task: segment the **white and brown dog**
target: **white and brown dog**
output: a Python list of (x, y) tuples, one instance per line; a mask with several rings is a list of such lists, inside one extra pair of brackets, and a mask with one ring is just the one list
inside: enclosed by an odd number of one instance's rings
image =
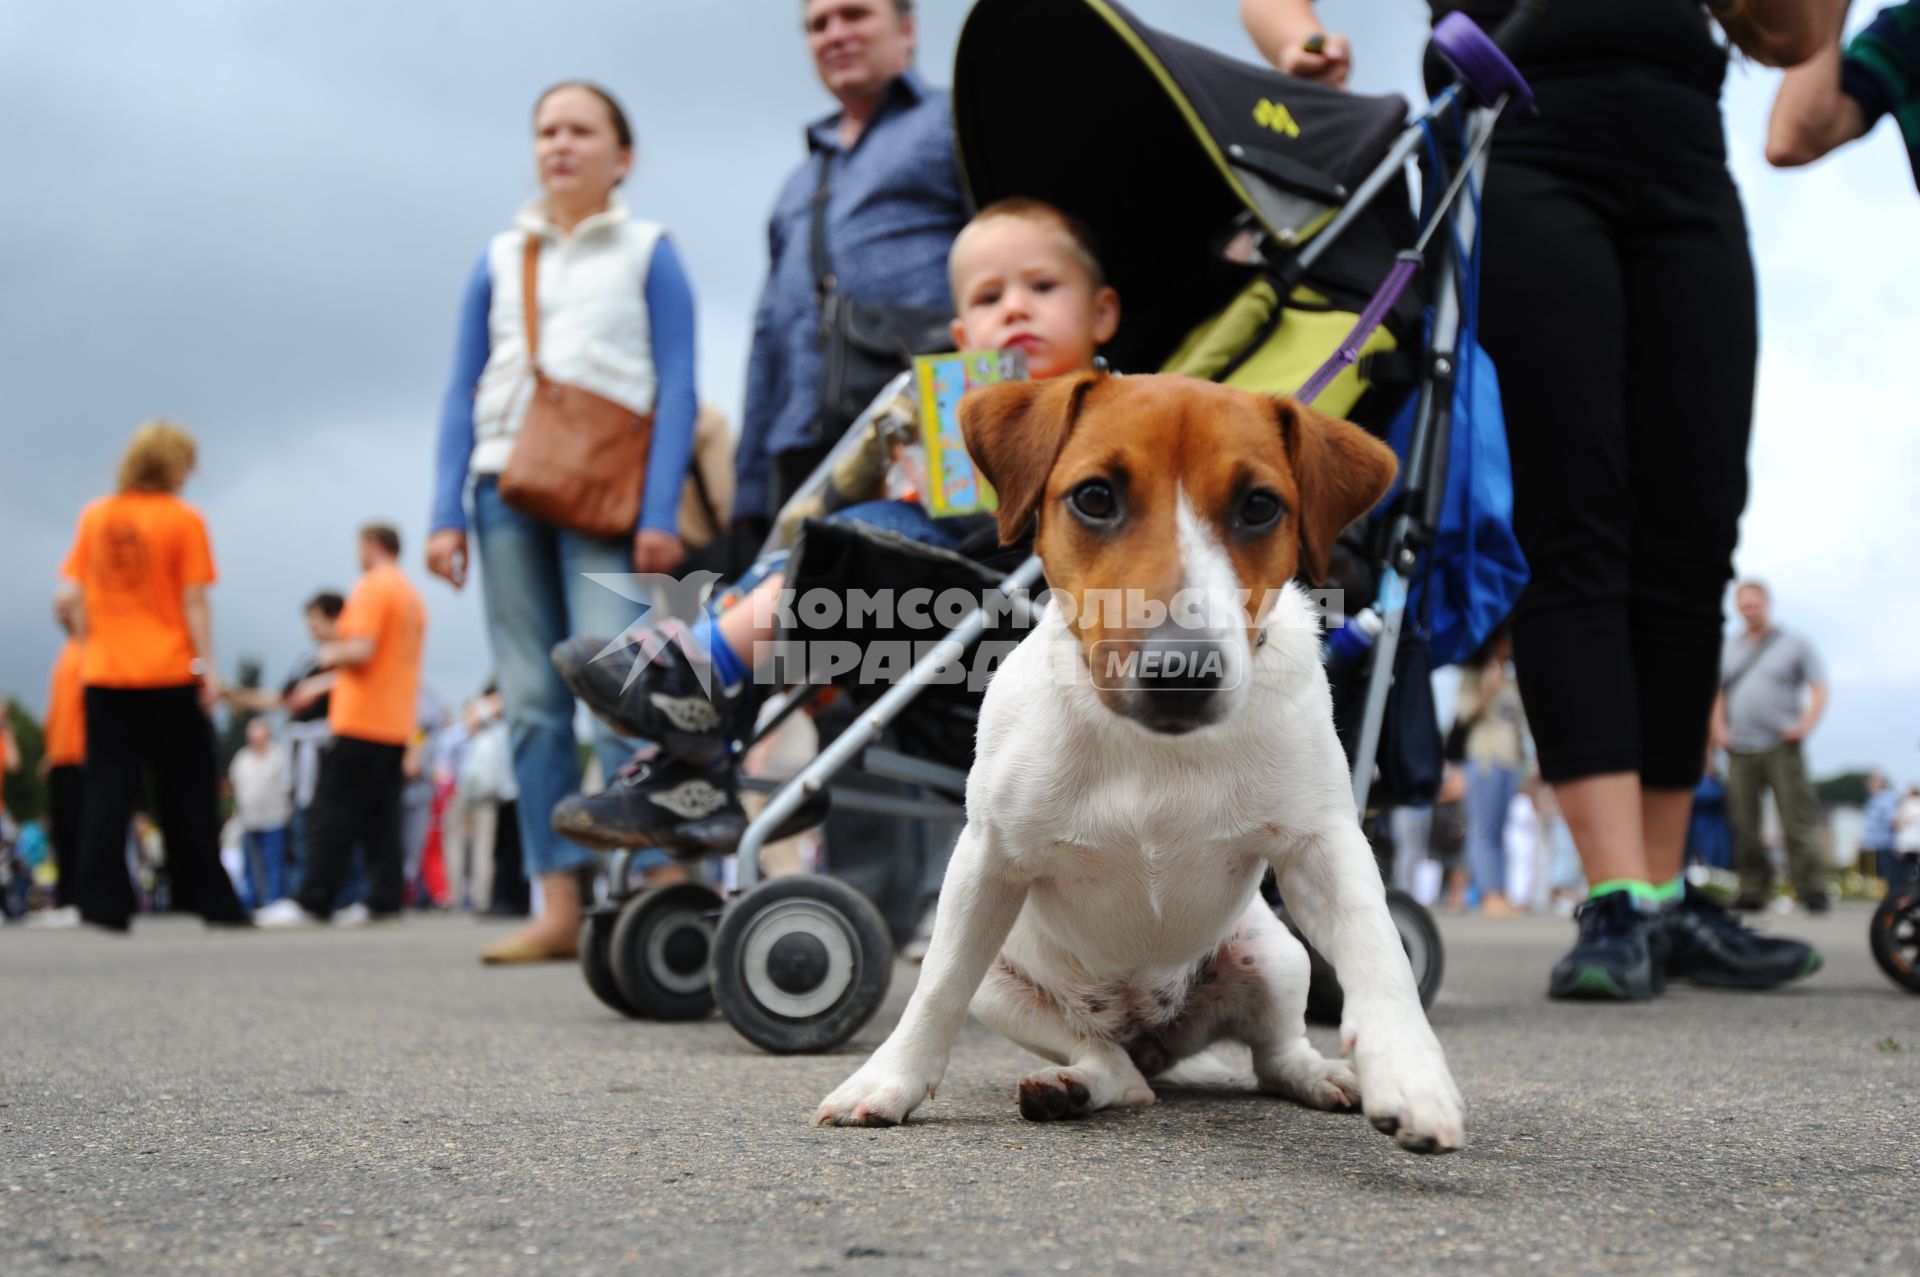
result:
[[(1294, 575), (1323, 576), (1334, 537), (1382, 496), (1395, 472), (1392, 452), (1360, 429), (1291, 403), (1180, 377), (1087, 375), (977, 390), (961, 406), (968, 449), (999, 492), (1002, 538), (1013, 539), (1039, 514), (1038, 547), (1055, 600), (989, 684), (967, 796), (968, 823), (951, 858), (921, 979), (895, 1032), (814, 1114), (815, 1124), (893, 1125), (935, 1094), (966, 1012), (1055, 1064), (1019, 1082), (1020, 1111), (1033, 1120), (1075, 1117), (1112, 1106), (1152, 1103), (1151, 1077), (1222, 1039), (1247, 1045), (1261, 1089), (1322, 1109), (1361, 1106), (1374, 1125), (1414, 1152), (1453, 1152), (1465, 1143), (1463, 1104), (1423, 1011), (1354, 808), (1309, 603)], [(1269, 866), (1293, 915), (1338, 971), (1345, 996), (1340, 1061), (1321, 1057), (1304, 1034), (1309, 958), (1258, 893)], [(1115, 608), (1108, 590), (1146, 606)]]

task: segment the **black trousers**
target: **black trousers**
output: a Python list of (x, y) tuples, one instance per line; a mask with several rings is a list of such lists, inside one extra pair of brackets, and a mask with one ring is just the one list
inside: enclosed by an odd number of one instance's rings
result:
[(307, 814), (310, 825), (309, 858), (297, 901), (308, 913), (328, 918), (347, 875), (355, 841), (364, 846), (369, 877), (368, 909), (376, 915), (398, 913), (404, 905), (404, 861), (402, 835), (403, 746), (334, 735), (322, 746), (315, 795)]
[(80, 845), (76, 902), (85, 920), (111, 927), (126, 928), (136, 905), (126, 857), (129, 821), (150, 772), (156, 815), (163, 836), (173, 908), (195, 912), (211, 922), (245, 922), (248, 917), (219, 858), (218, 781), (212, 727), (199, 702), (196, 686), (144, 689), (86, 687), (84, 694), (87, 752), (84, 780), (85, 807)]
[(1755, 284), (1742, 208), (1724, 162), (1717, 100), (1699, 89), (1650, 93), (1647, 107), (1608, 86), (1554, 83), (1537, 119), (1496, 139), (1485, 194), (1480, 338), (1498, 368), (1512, 454), (1517, 533), (1532, 573), (1514, 616), (1514, 656), (1543, 775), (1553, 782), (1615, 772), (1637, 772), (1649, 788), (1692, 788), (1702, 772), (1709, 712), (1717, 685), (1724, 595), (1749, 484), (1746, 467), (1757, 353)]
[(51, 768), (48, 775), (49, 793), (49, 843), (57, 875), (55, 901), (56, 907), (76, 906), (83, 821), (86, 804), (84, 767), (78, 763)]

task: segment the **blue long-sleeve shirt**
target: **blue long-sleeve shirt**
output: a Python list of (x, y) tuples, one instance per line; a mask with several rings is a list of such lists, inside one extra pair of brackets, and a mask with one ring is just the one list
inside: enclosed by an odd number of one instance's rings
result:
[(1889, 787), (1880, 790), (1869, 797), (1865, 806), (1859, 845), (1866, 850), (1888, 850), (1894, 847), (1899, 794)]
[[(646, 481), (637, 529), (676, 532), (681, 493), (691, 455), (698, 404), (695, 377), (695, 313), (691, 286), (669, 238), (659, 238), (649, 265), (645, 293), (657, 389)], [(463, 498), (474, 441), (473, 408), (475, 390), (490, 356), (491, 281), (487, 256), (483, 253), (467, 284), (459, 315), (453, 369), (441, 410), (436, 455), (436, 473), (430, 531), (467, 529)]]
[(819, 180), (819, 155), (829, 153), (831, 192), (826, 221), (829, 256), (841, 291), (865, 303), (949, 307), (948, 250), (969, 214), (953, 146), (949, 95), (930, 88), (911, 70), (892, 82), (880, 107), (850, 151), (840, 146), (837, 114), (810, 125), (807, 135), (809, 158), (790, 176), (778, 196), (769, 224), (770, 269), (756, 312), (741, 435), (736, 449), (737, 490), (733, 509), (742, 514), (767, 514), (770, 455), (823, 442), (815, 434), (822, 360), (817, 282), (811, 261), (811, 202)]

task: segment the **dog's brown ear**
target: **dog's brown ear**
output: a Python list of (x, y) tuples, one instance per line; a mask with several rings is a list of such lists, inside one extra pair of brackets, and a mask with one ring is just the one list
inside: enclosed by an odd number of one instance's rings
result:
[(1371, 509), (1388, 491), (1397, 471), (1397, 459), (1389, 447), (1356, 425), (1318, 413), (1288, 398), (1275, 399), (1275, 410), (1299, 492), (1298, 520), (1303, 569), (1316, 585), (1325, 579), (1335, 540), (1348, 525)]
[(1012, 545), (1027, 530), (1044, 496), (1047, 480), (1072, 429), (1084, 396), (1104, 374), (1088, 372), (1037, 382), (1006, 382), (971, 390), (961, 401), (959, 412), (966, 451), (997, 492), (1000, 542)]

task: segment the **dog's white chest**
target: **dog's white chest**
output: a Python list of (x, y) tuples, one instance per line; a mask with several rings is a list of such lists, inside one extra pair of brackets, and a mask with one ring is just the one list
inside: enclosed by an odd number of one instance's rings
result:
[(1048, 850), (1047, 876), (1061, 883), (1065, 889), (1099, 894), (1115, 892), (1141, 897), (1150, 912), (1159, 917), (1168, 901), (1177, 899), (1210, 877), (1220, 877), (1221, 860), (1232, 853), (1170, 840), (1145, 840), (1105, 828), (1082, 837), (1057, 840)]
[(1248, 905), (1258, 883), (1262, 865), (1242, 849), (1205, 842), (1124, 838), (1107, 828), (1055, 841), (1036, 860), (1022, 928), (1096, 979), (1123, 979), (1144, 973), (1184, 971), (1216, 945)]

